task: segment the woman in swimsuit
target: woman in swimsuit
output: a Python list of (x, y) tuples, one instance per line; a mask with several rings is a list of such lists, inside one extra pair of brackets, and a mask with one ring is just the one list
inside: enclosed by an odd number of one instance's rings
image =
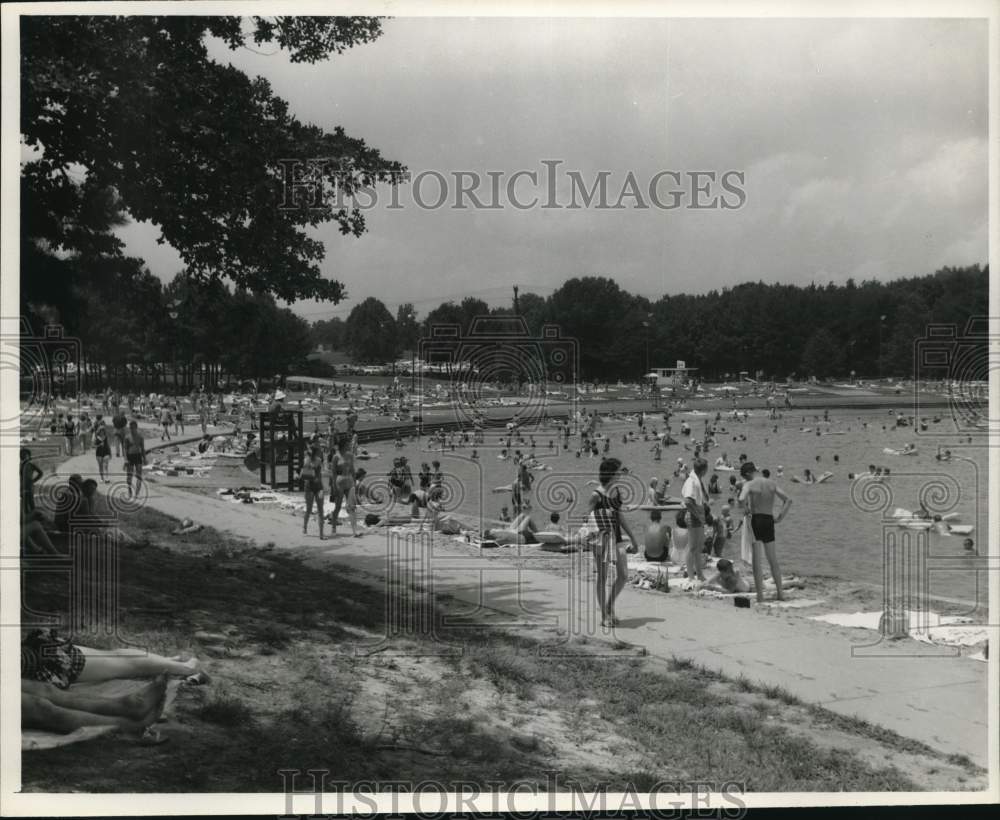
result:
[(94, 434), (95, 452), (101, 480), (105, 483), (109, 483), (108, 470), (111, 454), (107, 431), (104, 424), (97, 426)]
[[(614, 626), (618, 622), (614, 612), (614, 602), (628, 581), (626, 552), (635, 554), (639, 543), (621, 513), (622, 502), (619, 491), (610, 488), (612, 482), (622, 471), (621, 461), (615, 458), (604, 458), (599, 468), (599, 485), (590, 497), (589, 506), (599, 530), (599, 535), (593, 546), (596, 572), (596, 588), (602, 626)], [(608, 568), (612, 555), (615, 555), (616, 577), (609, 599), (605, 600)], [(631, 542), (627, 547), (621, 538), (623, 530)]]
[(303, 535), (307, 534), (307, 529), (314, 502), (316, 506), (316, 515), (318, 522), (320, 540), (325, 540), (323, 529), (324, 525), (324, 513), (323, 509), (324, 493), (322, 476), (323, 458), (319, 445), (312, 445), (299, 476), (303, 483), (306, 507), (303, 525)]
[(339, 512), (345, 501), (353, 534), (356, 538), (360, 536), (357, 530), (356, 509), (357, 498), (356, 487), (354, 454), (349, 449), (347, 436), (342, 434), (337, 439), (337, 449), (331, 459), (331, 498), (335, 503), (332, 520), (332, 528), (335, 533), (339, 520)]

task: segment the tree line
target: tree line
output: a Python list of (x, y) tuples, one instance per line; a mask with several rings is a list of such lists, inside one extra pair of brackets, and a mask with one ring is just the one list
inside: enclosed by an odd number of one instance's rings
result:
[[(914, 375), (914, 348), (932, 323), (956, 324), (960, 335), (971, 318), (988, 314), (989, 267), (946, 267), (932, 274), (889, 281), (802, 286), (751, 282), (702, 294), (667, 294), (654, 301), (623, 290), (611, 277), (589, 276), (570, 279), (548, 297), (526, 292), (518, 297), (516, 311), (535, 337), (547, 323), (558, 326), (562, 335), (579, 340), (581, 379), (635, 379), (651, 368), (672, 366), (680, 358), (708, 379), (737, 378), (741, 372), (769, 379), (848, 378), (908, 377)], [(514, 304), (491, 308), (479, 298), (443, 302), (418, 322), (412, 304), (400, 305), (395, 317), (380, 300), (372, 296), (355, 306), (348, 317), (313, 322), (312, 342), (345, 351), (358, 362), (383, 364), (414, 350), (435, 324), (454, 324), (468, 334), (476, 317), (514, 314)]]

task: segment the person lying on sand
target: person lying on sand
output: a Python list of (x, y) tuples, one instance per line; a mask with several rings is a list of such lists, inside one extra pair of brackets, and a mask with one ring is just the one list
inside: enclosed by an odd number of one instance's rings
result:
[(751, 591), (751, 585), (738, 573), (731, 560), (723, 558), (716, 563), (716, 573), (709, 577), (702, 588), (726, 593), (746, 593)]
[[(21, 675), (22, 727), (66, 734), (84, 726), (116, 726), (127, 731), (141, 732), (159, 718), (165, 699), (167, 676), (180, 676), (193, 685), (210, 682), (196, 659), (167, 658), (137, 649), (97, 649), (76, 645), (49, 629), (35, 629), (27, 633), (21, 643)], [(149, 687), (121, 698), (102, 698), (72, 690), (72, 684), (146, 677), (157, 678)]]
[(488, 528), (483, 533), (483, 539), (492, 540), (502, 546), (510, 544), (535, 543), (534, 533), (538, 531), (530, 516), (526, 513), (521, 513), (509, 524), (504, 524), (502, 528)]
[(162, 674), (136, 691), (118, 696), (99, 696), (61, 689), (51, 684), (21, 679), (21, 706), (22, 728), (65, 734), (90, 726), (111, 726), (126, 732), (141, 736), (144, 744), (156, 744), (167, 740), (156, 734), (145, 734), (160, 717), (166, 700), (167, 688), (166, 674)]

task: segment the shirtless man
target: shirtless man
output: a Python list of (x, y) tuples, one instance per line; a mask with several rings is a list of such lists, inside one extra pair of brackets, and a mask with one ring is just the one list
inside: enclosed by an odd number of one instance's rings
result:
[[(783, 589), (780, 571), (776, 556), (774, 525), (781, 522), (789, 511), (792, 501), (772, 479), (760, 477), (753, 461), (747, 461), (740, 469), (745, 482), (739, 494), (739, 501), (750, 514), (751, 533), (754, 540), (752, 565), (758, 602), (763, 602), (763, 570), (758, 544), (763, 544), (766, 555), (776, 587), (778, 600), (783, 600)], [(782, 509), (776, 518), (774, 515), (774, 502), (776, 497), (782, 500)]]

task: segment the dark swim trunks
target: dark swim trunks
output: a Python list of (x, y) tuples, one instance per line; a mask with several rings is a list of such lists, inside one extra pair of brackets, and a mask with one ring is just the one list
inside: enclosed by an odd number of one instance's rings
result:
[(774, 516), (767, 514), (753, 514), (751, 517), (751, 527), (755, 540), (765, 543), (771, 543), (775, 541)]

